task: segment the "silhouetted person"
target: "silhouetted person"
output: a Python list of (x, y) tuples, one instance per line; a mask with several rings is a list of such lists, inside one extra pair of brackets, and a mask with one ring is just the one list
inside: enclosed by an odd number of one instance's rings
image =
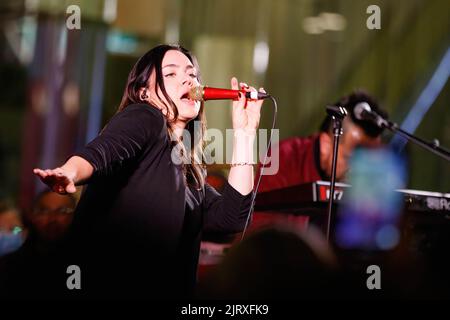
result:
[(320, 297), (331, 296), (337, 268), (335, 256), (320, 233), (314, 229), (304, 232), (283, 228), (269, 228), (252, 233), (240, 243), (233, 246), (216, 271), (211, 274), (209, 279), (205, 279), (198, 293), (199, 298), (226, 299), (298, 299), (304, 297)]
[(20, 298), (24, 297), (35, 298), (62, 298), (61, 293), (65, 292), (67, 275), (65, 271), (67, 267), (64, 258), (64, 238), (71, 223), (76, 203), (75, 195), (61, 195), (48, 190), (40, 193), (35, 199), (32, 211), (25, 216), (28, 226), (29, 234), (25, 242), (20, 249), (4, 258), (1, 263), (0, 272), (2, 294), (9, 298)]

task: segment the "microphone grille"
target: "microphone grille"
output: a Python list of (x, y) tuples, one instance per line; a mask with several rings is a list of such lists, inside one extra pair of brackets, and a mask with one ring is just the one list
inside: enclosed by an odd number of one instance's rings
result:
[(189, 92), (189, 98), (193, 100), (202, 101), (203, 101), (204, 87), (202, 86), (198, 86), (191, 88), (191, 90)]
[(360, 120), (364, 120), (364, 115), (362, 114), (366, 111), (367, 112), (371, 112), (371, 108), (369, 104), (366, 102), (359, 102), (354, 108), (354, 115), (356, 119)]

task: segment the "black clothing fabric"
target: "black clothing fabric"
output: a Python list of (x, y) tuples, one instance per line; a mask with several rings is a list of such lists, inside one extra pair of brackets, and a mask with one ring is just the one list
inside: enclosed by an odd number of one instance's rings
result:
[(69, 237), (68, 263), (80, 265), (83, 276), (83, 287), (81, 294), (102, 298), (107, 297), (160, 298), (183, 297), (191, 293), (194, 286), (202, 231), (225, 233), (237, 233), (243, 229), (250, 206), (251, 194), (244, 196), (227, 183), (222, 196), (207, 183), (202, 191), (186, 185), (181, 165), (176, 165), (171, 158), (172, 144), (168, 136), (166, 120), (159, 110), (151, 106), (142, 104), (128, 106), (113, 117), (98, 137), (76, 154), (91, 163), (95, 171), (90, 179), (77, 207)]

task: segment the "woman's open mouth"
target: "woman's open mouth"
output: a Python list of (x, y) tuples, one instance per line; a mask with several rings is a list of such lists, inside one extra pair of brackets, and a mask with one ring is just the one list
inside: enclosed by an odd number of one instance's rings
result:
[(196, 101), (191, 99), (189, 96), (189, 92), (187, 92), (181, 96), (180, 99), (182, 102), (187, 103), (193, 105), (191, 104), (195, 104)]

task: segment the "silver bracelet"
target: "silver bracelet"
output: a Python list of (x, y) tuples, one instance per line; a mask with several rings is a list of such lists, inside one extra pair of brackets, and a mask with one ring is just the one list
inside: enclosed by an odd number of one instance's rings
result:
[(231, 163), (230, 165), (231, 167), (240, 166), (250, 165), (252, 166), (255, 164), (248, 162), (239, 162), (237, 163)]

